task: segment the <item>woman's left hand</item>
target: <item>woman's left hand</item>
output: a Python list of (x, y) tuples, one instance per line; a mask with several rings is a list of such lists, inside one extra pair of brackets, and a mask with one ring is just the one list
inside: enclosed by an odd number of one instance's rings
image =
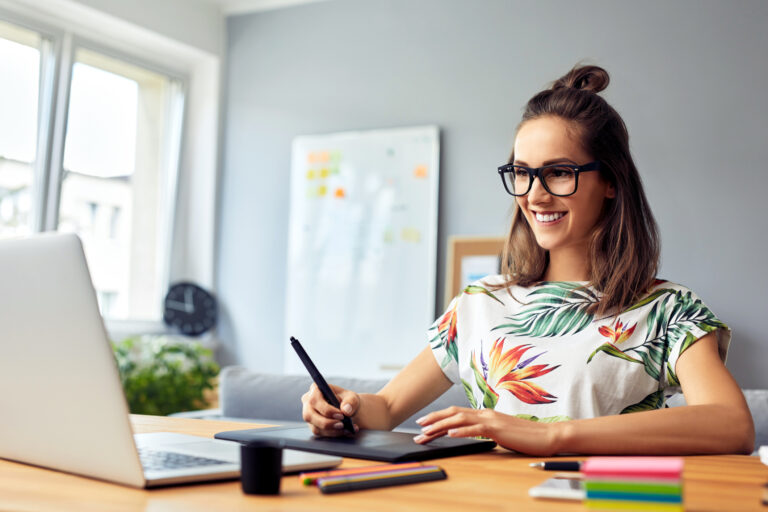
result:
[(423, 444), (443, 435), (451, 437), (473, 437), (480, 436), (492, 439), (501, 446), (514, 451), (539, 456), (548, 456), (557, 453), (557, 432), (559, 427), (558, 423), (541, 423), (504, 414), (491, 409), (472, 409), (453, 406), (427, 415), (417, 420), (418, 424), (422, 426), (422, 434), (413, 439), (416, 443)]

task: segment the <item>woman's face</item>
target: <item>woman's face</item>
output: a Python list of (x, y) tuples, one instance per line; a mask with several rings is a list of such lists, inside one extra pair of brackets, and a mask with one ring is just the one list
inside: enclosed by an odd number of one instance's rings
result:
[[(589, 236), (597, 222), (605, 199), (615, 197), (615, 189), (597, 172), (583, 172), (578, 177), (578, 189), (573, 195), (565, 197), (553, 196), (546, 191), (538, 178), (534, 179), (532, 186), (527, 195), (515, 198), (532, 229), (538, 243), (543, 249), (551, 251), (582, 246), (586, 249)], [(583, 165), (593, 161), (593, 157), (581, 147), (577, 131), (562, 118), (550, 116), (528, 120), (519, 128), (514, 147), (514, 163), (528, 167), (537, 167), (558, 163)]]

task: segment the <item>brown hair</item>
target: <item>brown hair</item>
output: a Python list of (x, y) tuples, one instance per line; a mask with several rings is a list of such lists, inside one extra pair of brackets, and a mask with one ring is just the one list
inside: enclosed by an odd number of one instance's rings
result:
[[(609, 82), (608, 72), (597, 66), (576, 67), (552, 84), (551, 88), (537, 93), (527, 104), (518, 129), (528, 121), (545, 116), (556, 116), (571, 123), (584, 148), (601, 164), (600, 174), (613, 185), (616, 191), (616, 198), (605, 200), (602, 213), (591, 235), (588, 252), (589, 284), (602, 294), (600, 303), (592, 306), (590, 311), (599, 315), (617, 311), (631, 304), (648, 290), (653, 283), (658, 267), (660, 248), (658, 229), (644, 192), (639, 174), (630, 154), (627, 128), (620, 116), (598, 93), (606, 88)], [(528, 286), (542, 280), (549, 262), (549, 253), (539, 246), (520, 208), (516, 204), (511, 226), (502, 255), (501, 270), (505, 281), (500, 287), (508, 288), (513, 284)], [(514, 162), (514, 149), (508, 162)]]

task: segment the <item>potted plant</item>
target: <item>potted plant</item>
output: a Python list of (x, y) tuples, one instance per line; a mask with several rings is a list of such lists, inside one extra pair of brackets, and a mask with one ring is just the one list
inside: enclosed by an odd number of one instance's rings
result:
[(199, 342), (180, 337), (168, 336), (139, 336), (125, 339), (112, 344), (126, 397), (132, 414), (167, 415), (172, 413), (206, 408), (209, 404), (206, 395), (214, 388), (219, 367), (212, 357), (212, 351), (202, 346)]

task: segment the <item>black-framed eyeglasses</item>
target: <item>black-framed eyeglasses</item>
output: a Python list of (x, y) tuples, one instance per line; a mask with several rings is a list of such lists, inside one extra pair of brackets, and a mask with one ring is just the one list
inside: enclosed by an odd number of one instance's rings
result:
[(595, 161), (580, 166), (567, 164), (556, 164), (533, 168), (512, 164), (508, 164), (498, 167), (498, 171), (507, 192), (514, 196), (524, 196), (530, 191), (534, 178), (538, 177), (545, 190), (552, 195), (563, 197), (573, 195), (577, 190), (579, 174), (583, 172), (596, 171), (600, 169), (600, 161)]

